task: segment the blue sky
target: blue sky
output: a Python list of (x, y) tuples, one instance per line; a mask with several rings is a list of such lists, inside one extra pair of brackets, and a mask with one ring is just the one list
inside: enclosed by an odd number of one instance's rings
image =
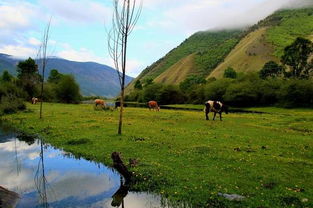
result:
[[(43, 32), (51, 16), (52, 20), (48, 50), (50, 55), (76, 61), (92, 61), (112, 65), (112, 61), (108, 54), (106, 28), (110, 28), (112, 0), (0, 0), (0, 52), (20, 57), (36, 57)], [(127, 74), (134, 76), (138, 75), (145, 67), (156, 61), (173, 48), (177, 46), (190, 35), (200, 30), (241, 27), (253, 24), (280, 8), (292, 5), (299, 5), (299, 0), (183, 0), (144, 0), (144, 6), (140, 19), (130, 37), (128, 57)]]

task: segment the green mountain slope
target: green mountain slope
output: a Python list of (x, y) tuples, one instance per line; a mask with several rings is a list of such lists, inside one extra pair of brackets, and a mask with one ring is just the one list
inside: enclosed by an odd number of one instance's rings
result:
[[(167, 72), (168, 69), (170, 69), (177, 74), (180, 73), (185, 75), (194, 74), (208, 75), (212, 69), (214, 69), (217, 65), (231, 50), (238, 42), (242, 33), (240, 30), (235, 30), (231, 31), (205, 32), (199, 32), (193, 35), (187, 39), (181, 44), (176, 48), (171, 51), (164, 57), (159, 60), (147, 68), (141, 73), (137, 79), (143, 80), (146, 79), (156, 79), (161, 82), (165, 82), (171, 84), (177, 84), (186, 78), (186, 76), (180, 76), (179, 79), (172, 78), (168, 79), (162, 79), (162, 74), (166, 72), (169, 76), (172, 74), (175, 76), (173, 73)], [(186, 58), (191, 55), (193, 55), (192, 57)], [(180, 60), (181, 64), (177, 64)], [(190, 64), (186, 64), (186, 60)], [(184, 72), (185, 69), (189, 72)], [(179, 69), (178, 71), (177, 66)]]
[[(189, 76), (194, 74), (203, 76), (207, 78), (212, 77), (220, 78), (223, 74), (225, 69), (230, 66), (239, 72), (243, 72), (256, 71), (260, 70), (265, 63), (272, 60), (277, 62), (279, 61), (285, 47), (293, 42), (298, 36), (313, 39), (313, 7), (310, 8), (285, 10), (279, 11), (261, 21), (257, 24), (245, 30), (198, 32), (187, 39), (180, 45), (171, 51), (165, 56), (144, 70), (134, 81), (138, 80), (152, 79), (156, 82), (171, 84), (178, 84)], [(126, 90), (129, 91), (133, 88), (133, 81)]]

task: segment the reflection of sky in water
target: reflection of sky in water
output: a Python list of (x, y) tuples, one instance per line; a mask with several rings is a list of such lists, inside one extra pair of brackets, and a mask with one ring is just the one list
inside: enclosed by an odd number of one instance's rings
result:
[[(112, 195), (116, 192), (120, 185), (120, 179), (119, 175), (102, 165), (100, 165), (84, 160), (78, 160), (64, 156), (63, 152), (47, 146), (44, 149), (44, 166), (45, 176), (48, 183), (46, 187), (47, 201), (50, 207), (76, 207), (111, 208)], [(0, 185), (20, 194), (21, 198), (17, 207), (39, 207), (39, 195), (36, 186), (36, 173), (40, 159), (40, 144), (37, 140), (32, 146), (16, 139), (11, 135), (5, 138), (0, 131), (0, 179), (1, 177)], [(139, 208), (160, 207), (160, 198), (152, 195), (144, 194), (129, 193), (124, 200), (125, 208)]]

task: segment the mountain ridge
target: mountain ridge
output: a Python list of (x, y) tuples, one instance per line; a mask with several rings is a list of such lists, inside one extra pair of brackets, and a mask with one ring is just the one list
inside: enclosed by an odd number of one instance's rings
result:
[[(117, 71), (111, 67), (106, 65), (101, 64), (94, 62), (82, 62), (72, 61), (57, 57), (49, 57), (47, 64), (47, 70), (45, 74), (45, 78), (48, 78), (49, 74), (52, 69), (57, 69), (61, 73), (68, 74), (72, 74), (80, 85), (81, 93), (85, 96), (90, 96), (95, 95), (109, 97), (114, 97), (118, 95), (120, 91), (120, 87), (119, 82)], [(23, 60), (23, 59), (11, 56), (7, 54), (0, 53), (0, 73), (7, 69), (11, 74), (16, 75), (16, 66), (18, 62)], [(128, 85), (133, 78), (129, 76), (126, 76), (126, 82)], [(39, 69), (41, 68), (39, 64)]]

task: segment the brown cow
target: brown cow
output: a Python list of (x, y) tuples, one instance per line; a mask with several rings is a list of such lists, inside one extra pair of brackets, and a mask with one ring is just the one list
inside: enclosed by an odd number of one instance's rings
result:
[(155, 101), (149, 101), (148, 104), (149, 110), (153, 109), (157, 111), (161, 110), (160, 109), (160, 108), (157, 102)]
[(38, 98), (34, 97), (32, 99), (32, 104), (36, 104), (38, 102)]
[(228, 114), (228, 106), (224, 104), (219, 101), (212, 101), (210, 100), (205, 103), (205, 109), (204, 109), (206, 116), (206, 120), (209, 120), (209, 118), (208, 116), (209, 112), (214, 112), (214, 115), (213, 120), (215, 120), (216, 114), (217, 113), (219, 113), (221, 122), (222, 120), (222, 112), (226, 112), (224, 113)]
[(95, 103), (96, 108), (99, 104), (101, 107), (106, 107), (106, 104), (104, 100), (100, 99), (97, 99), (94, 101)]

